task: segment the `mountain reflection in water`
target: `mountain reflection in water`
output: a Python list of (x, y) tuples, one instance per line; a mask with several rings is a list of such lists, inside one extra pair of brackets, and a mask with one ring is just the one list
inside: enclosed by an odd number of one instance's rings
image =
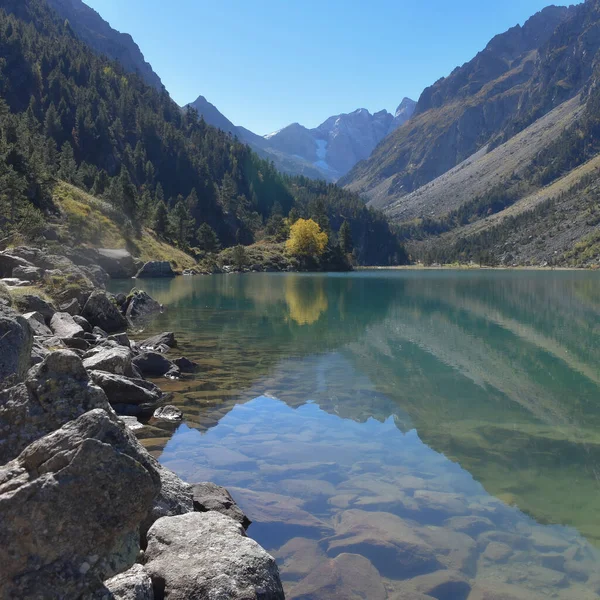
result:
[[(342, 587), (352, 571), (373, 574), (371, 565), (348, 567), (348, 554), (365, 556), (382, 578), (374, 587), (382, 597), (399, 598), (402, 590), (450, 589), (448, 597), (565, 598), (597, 598), (600, 578), (595, 547), (600, 537), (598, 465), (600, 378), (600, 274), (555, 272), (408, 272), (325, 275), (270, 274), (144, 281), (145, 290), (169, 307), (148, 329), (176, 331), (182, 352), (202, 365), (197, 376), (164, 385), (174, 392), (173, 402), (185, 412), (185, 423), (174, 432), (151, 421), (142, 441), (161, 461), (190, 481), (210, 479), (227, 486), (255, 523), (248, 532), (278, 557), (289, 597), (319, 597), (319, 565), (327, 564), (339, 574)], [(114, 282), (114, 291), (126, 290), (130, 283)]]

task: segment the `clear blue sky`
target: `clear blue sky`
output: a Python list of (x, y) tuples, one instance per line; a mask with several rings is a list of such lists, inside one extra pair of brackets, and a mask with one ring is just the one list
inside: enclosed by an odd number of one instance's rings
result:
[(313, 128), (332, 115), (361, 108), (393, 111), (405, 95), (417, 100), (423, 89), (473, 57), (493, 36), (526, 19), (552, 2), (547, 0), (420, 0), (151, 0), (84, 0), (116, 28), (132, 35), (176, 102), (183, 105), (203, 95), (234, 123), (263, 135), (296, 121)]

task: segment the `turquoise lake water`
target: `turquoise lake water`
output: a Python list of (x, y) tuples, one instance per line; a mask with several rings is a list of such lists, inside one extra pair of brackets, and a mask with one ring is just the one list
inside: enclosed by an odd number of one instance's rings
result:
[[(183, 423), (171, 427), (151, 421), (141, 435), (143, 443), (161, 462), (190, 482), (209, 480), (225, 485), (254, 522), (247, 532), (277, 558), (288, 598), (388, 598), (496, 600), (551, 598), (600, 598), (600, 307), (600, 273), (533, 271), (366, 271), (346, 275), (258, 274), (147, 280), (140, 286), (168, 308), (138, 336), (165, 330), (176, 332), (180, 353), (199, 363), (199, 373), (177, 382), (160, 382), (186, 416)], [(112, 282), (111, 291), (130, 291), (130, 282)]]

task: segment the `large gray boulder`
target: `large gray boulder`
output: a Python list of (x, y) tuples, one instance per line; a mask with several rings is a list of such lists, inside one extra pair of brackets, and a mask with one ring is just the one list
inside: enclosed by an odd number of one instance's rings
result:
[(30, 360), (33, 343), (33, 332), (27, 320), (11, 309), (0, 304), (0, 390), (11, 386), (23, 379), (30, 365)]
[(56, 336), (60, 338), (73, 338), (78, 337), (82, 338), (85, 330), (74, 319), (74, 317), (67, 313), (55, 313), (50, 322), (50, 327)]
[(144, 291), (140, 290), (134, 290), (129, 294), (126, 317), (132, 321), (137, 322), (149, 319), (153, 316), (160, 313), (162, 309), (161, 305)]
[(109, 333), (113, 333), (127, 329), (127, 322), (124, 316), (120, 313), (118, 308), (111, 298), (107, 293), (100, 290), (97, 290), (91, 294), (82, 311), (82, 315), (93, 327), (96, 326)]
[(136, 278), (168, 278), (175, 277), (175, 274), (172, 269), (171, 264), (167, 261), (152, 261), (145, 263), (136, 275)]
[(71, 351), (61, 350), (50, 354), (38, 365), (32, 368), (25, 382), (9, 389), (0, 392), (0, 464), (3, 464), (19, 455), (22, 450), (32, 442), (61, 427), (68, 422), (91, 410), (100, 408), (111, 412), (106, 396), (100, 388), (91, 383), (79, 357)]
[(2, 569), (0, 580), (0, 598), (90, 598), (102, 585), (102, 581), (132, 566), (139, 551), (139, 524), (147, 513), (158, 490), (158, 480), (151, 461), (122, 423), (104, 411), (93, 410), (28, 446), (18, 457), (0, 469), (0, 562)]
[(119, 279), (122, 278), (131, 278), (136, 274), (137, 270), (135, 261), (131, 254), (126, 249), (98, 249), (96, 258), (97, 264), (103, 268), (108, 273), (111, 278)]
[(218, 512), (196, 513), (159, 519), (148, 532), (148, 545), (145, 555), (145, 568), (157, 587), (164, 588), (164, 597), (170, 600), (187, 600), (191, 598), (209, 598), (235, 600), (284, 600), (284, 594), (277, 565), (274, 559), (254, 541), (246, 537), (242, 525)]
[(134, 378), (130, 378), (120, 375), (103, 371), (91, 371), (90, 375), (95, 384), (101, 388), (106, 394), (110, 403), (113, 405), (129, 404), (133, 405), (148, 404), (155, 404), (159, 402), (164, 395), (158, 386), (144, 380)]
[(115, 344), (115, 347), (102, 347), (93, 349), (85, 354), (83, 363), (85, 368), (89, 370), (100, 371), (104, 371), (118, 375), (130, 376), (133, 374), (132, 365), (132, 352), (127, 348)]
[(229, 517), (241, 524), (245, 530), (250, 526), (251, 522), (249, 518), (245, 515), (235, 502), (230, 494), (226, 489), (211, 482), (204, 482), (192, 485), (193, 501), (194, 511), (201, 512), (216, 511)]

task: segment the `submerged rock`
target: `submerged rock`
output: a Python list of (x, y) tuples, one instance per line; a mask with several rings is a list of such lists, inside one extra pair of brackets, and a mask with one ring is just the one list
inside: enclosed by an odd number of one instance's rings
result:
[(104, 371), (94, 370), (89, 373), (95, 384), (99, 386), (106, 394), (111, 405), (128, 404), (137, 405), (158, 403), (163, 396), (162, 392), (158, 386), (144, 380), (127, 377)]
[(155, 419), (169, 421), (181, 421), (183, 418), (183, 414), (181, 410), (171, 404), (157, 409), (156, 410), (153, 415)]
[(253, 523), (250, 520), (237, 505), (231, 495), (225, 488), (210, 482), (203, 482), (192, 485), (193, 501), (193, 507), (196, 512), (201, 512), (216, 511), (229, 517), (241, 524), (245, 530)]
[(0, 390), (22, 381), (30, 365), (30, 361), (33, 344), (33, 332), (27, 320), (8, 307), (0, 304)]
[(17, 458), (0, 469), (0, 526), (2, 577), (0, 581), (0, 596), (4, 598), (72, 598), (89, 597), (101, 586), (101, 582), (133, 564), (139, 549), (138, 527), (151, 505), (158, 488), (158, 481), (148, 458), (122, 424), (103, 410), (93, 410), (28, 446)]
[(322, 600), (362, 600), (367, 598), (371, 600), (386, 600), (388, 596), (378, 571), (369, 560), (362, 556), (354, 554), (341, 554), (334, 559), (327, 559), (323, 561), (299, 583), (294, 587), (288, 596), (288, 600), (307, 600), (315, 598)]
[(155, 590), (158, 586), (169, 600), (187, 600), (191, 598), (215, 598), (246, 600), (284, 600), (284, 594), (276, 561), (254, 541), (246, 537), (242, 525), (229, 518), (216, 512), (196, 513), (164, 518), (157, 521), (148, 532), (148, 545), (145, 555), (145, 568), (154, 582)]

